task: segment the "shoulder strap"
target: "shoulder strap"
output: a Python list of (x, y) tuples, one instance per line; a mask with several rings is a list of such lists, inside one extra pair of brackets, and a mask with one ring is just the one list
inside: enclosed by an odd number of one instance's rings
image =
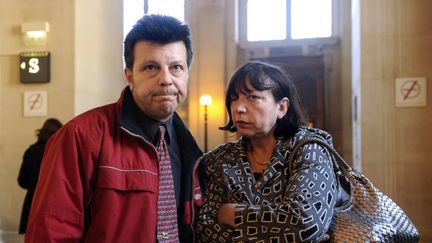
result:
[(351, 185), (350, 181), (348, 178), (352, 177), (354, 170), (342, 157), (338, 152), (321, 137), (313, 134), (310, 134), (303, 138), (298, 141), (294, 146), (289, 156), (288, 160), (288, 164), (290, 168), (290, 174), (292, 171), (295, 157), (303, 146), (314, 143), (318, 144), (322, 146), (327, 149), (330, 154), (333, 165), (335, 171), (337, 184), (336, 207), (344, 207), (350, 204), (352, 196)]
[(334, 159), (332, 159), (334, 167), (337, 170), (341, 170), (344, 175), (348, 175), (349, 173), (353, 171), (353, 169), (342, 157), (337, 151), (322, 138), (316, 135), (312, 134), (311, 134), (304, 137), (297, 142), (294, 146), (288, 158), (289, 165), (292, 172), (292, 167), (295, 157), (303, 146), (314, 143), (318, 144), (322, 146), (328, 150), (330, 154)]

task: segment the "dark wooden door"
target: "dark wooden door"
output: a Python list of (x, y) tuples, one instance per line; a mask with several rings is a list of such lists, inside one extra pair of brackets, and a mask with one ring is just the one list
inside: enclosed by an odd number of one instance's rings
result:
[(319, 128), (326, 129), (324, 116), (325, 116), (324, 84), (324, 65), (322, 56), (283, 56), (279, 57), (273, 57), (259, 58), (253, 59), (283, 66), (284, 68), (293, 80), (299, 93), (302, 104), (309, 118), (310, 125)]

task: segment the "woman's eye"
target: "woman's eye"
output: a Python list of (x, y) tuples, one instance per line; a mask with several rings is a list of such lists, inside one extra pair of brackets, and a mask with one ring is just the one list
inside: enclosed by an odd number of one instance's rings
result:
[(236, 101), (238, 98), (238, 96), (233, 94), (231, 95), (230, 96), (230, 100), (232, 101)]
[(260, 97), (256, 95), (250, 95), (249, 94), (248, 99), (253, 100), (258, 100)]

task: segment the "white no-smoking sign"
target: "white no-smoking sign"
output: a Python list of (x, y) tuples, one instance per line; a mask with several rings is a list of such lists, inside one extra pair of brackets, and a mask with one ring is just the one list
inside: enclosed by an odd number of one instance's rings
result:
[(47, 95), (47, 91), (26, 91), (25, 93), (24, 91), (23, 103), (24, 109), (23, 115), (26, 116), (46, 116), (47, 114), (47, 104), (48, 100)]
[(396, 78), (396, 107), (406, 107), (427, 106), (427, 87), (426, 78), (415, 77), (413, 78)]

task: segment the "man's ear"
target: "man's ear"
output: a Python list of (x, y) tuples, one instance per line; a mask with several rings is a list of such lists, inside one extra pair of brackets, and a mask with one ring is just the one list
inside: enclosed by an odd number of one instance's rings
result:
[(285, 97), (278, 102), (279, 104), (278, 119), (280, 119), (284, 117), (288, 110), (290, 103), (288, 98), (286, 97)]
[(124, 74), (129, 86), (130, 90), (132, 90), (134, 83), (133, 79), (132, 70), (131, 70), (128, 68), (124, 68)]

